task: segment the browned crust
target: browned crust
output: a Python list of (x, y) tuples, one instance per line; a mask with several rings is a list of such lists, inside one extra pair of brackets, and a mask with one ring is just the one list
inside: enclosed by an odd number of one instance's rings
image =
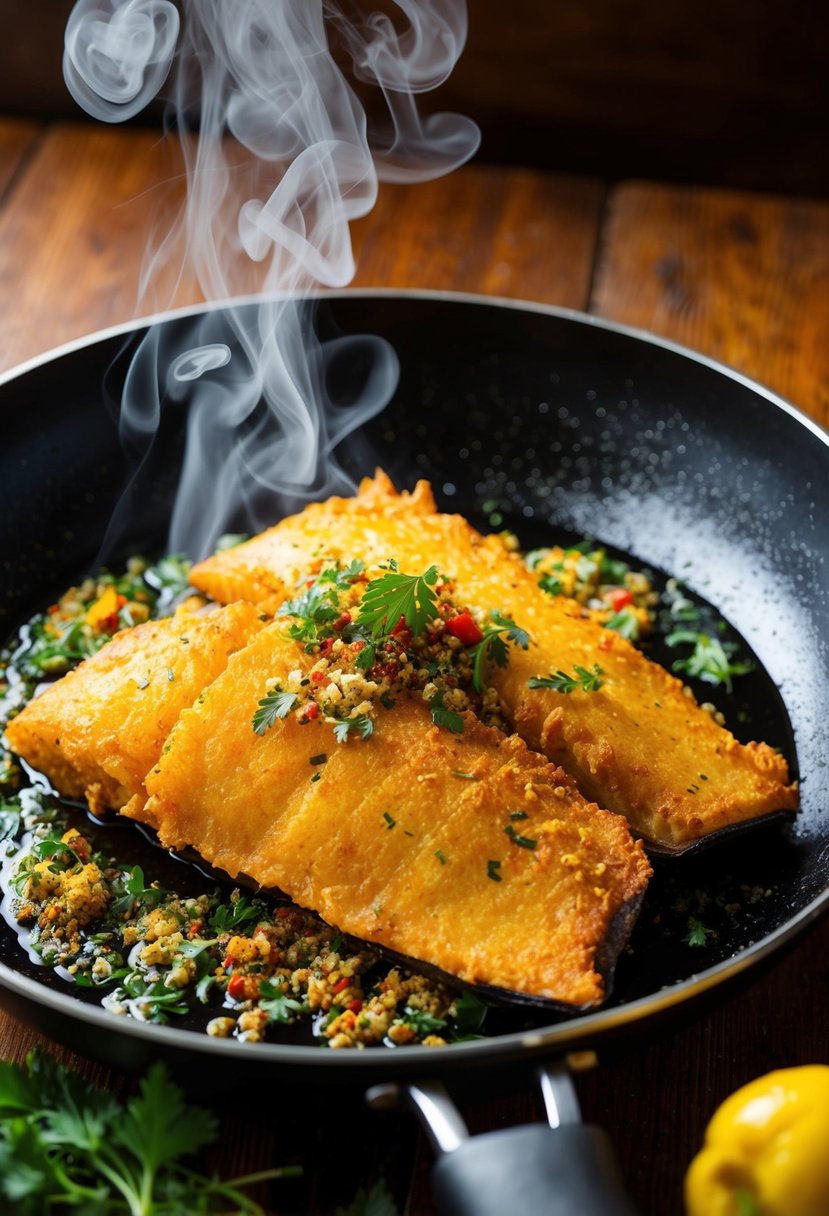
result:
[[(310, 555), (378, 562), (394, 556), (406, 570), (417, 571), (436, 561), (455, 583), (458, 596), (473, 606), (504, 611), (529, 631), (534, 641), (528, 652), (512, 649), (510, 665), (491, 674), (514, 726), (531, 747), (541, 750), (575, 777), (587, 798), (626, 816), (635, 831), (674, 852), (722, 829), (798, 807), (798, 792), (782, 756), (761, 741), (742, 745), (693, 700), (680, 682), (622, 638), (585, 617), (577, 603), (544, 595), (521, 561), (508, 552), (497, 537), (481, 537), (463, 517), (437, 513), (428, 483), (419, 482), (412, 494), (400, 494), (380, 470), (374, 478), (364, 480), (356, 496), (317, 502), (239, 547), (207, 560), (193, 571), (193, 583), (220, 599), (249, 595), (274, 608), (307, 572)], [(604, 673), (600, 692), (564, 694), (551, 690), (529, 690), (527, 679), (559, 668), (590, 667), (598, 662)]]

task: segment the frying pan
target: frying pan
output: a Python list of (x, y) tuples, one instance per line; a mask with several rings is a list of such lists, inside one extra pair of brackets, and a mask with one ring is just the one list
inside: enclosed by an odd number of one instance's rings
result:
[[(445, 1150), (436, 1184), (449, 1211), (498, 1211), (497, 1168), (483, 1187), (480, 1170), (521, 1153), (528, 1211), (629, 1212), (600, 1143), (587, 1128), (529, 1129), (519, 1148), (504, 1133), (468, 1140), (425, 1077), (543, 1062), (608, 1038), (736, 980), (813, 924), (829, 902), (829, 814), (822, 775), (829, 708), (829, 659), (824, 632), (829, 594), (829, 449), (826, 435), (789, 405), (735, 372), (666, 342), (582, 315), (555, 309), (444, 294), (353, 292), (316, 301), (316, 325), (322, 338), (375, 333), (392, 344), (400, 363), (400, 380), (388, 407), (344, 440), (337, 451), (341, 465), (355, 480), (381, 464), (401, 487), (427, 476), (443, 509), (461, 511), (483, 529), (511, 528), (527, 545), (590, 535), (657, 572), (676, 575), (723, 614), (757, 664), (739, 696), (735, 734), (764, 739), (783, 750), (802, 785), (802, 808), (793, 824), (776, 822), (686, 858), (660, 861), (629, 953), (619, 962), (612, 997), (603, 1009), (566, 1018), (497, 1015), (491, 1037), (451, 1045), (425, 1058), (421, 1048), (331, 1053), (292, 1039), (256, 1045), (210, 1038), (192, 1029), (120, 1020), (26, 963), (12, 931), (0, 925), (0, 999), (57, 1039), (124, 1069), (164, 1056), (178, 1069), (318, 1082), (400, 1083), (420, 1107), (431, 1107), (434, 1141)], [(150, 325), (184, 349), (194, 320), (226, 321), (221, 308), (174, 313), (64, 347), (0, 379), (3, 432), (0, 532), (0, 634), (5, 636), (96, 563), (105, 537), (108, 555), (162, 549), (183, 451), (186, 401), (163, 404), (159, 433), (136, 471), (119, 446), (116, 404), (134, 352)], [(718, 932), (701, 952), (684, 943), (689, 908), (700, 889), (707, 892)], [(567, 1123), (568, 1094), (560, 1073), (545, 1073), (552, 1120)], [(334, 391), (346, 402), (365, 372), (339, 360)], [(550, 1207), (550, 1176), (576, 1206)], [(510, 1202), (516, 1202), (515, 1171), (510, 1171)], [(763, 894), (748, 902), (746, 888)]]

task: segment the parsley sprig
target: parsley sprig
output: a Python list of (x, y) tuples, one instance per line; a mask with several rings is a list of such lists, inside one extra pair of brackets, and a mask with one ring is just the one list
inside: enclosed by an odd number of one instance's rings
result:
[(411, 575), (400, 573), (396, 561), (391, 559), (383, 575), (369, 583), (363, 595), (356, 624), (367, 629), (372, 639), (378, 641), (390, 633), (402, 619), (413, 635), (417, 636), (424, 631), (429, 621), (437, 617), (438, 611), (437, 595), (434, 589), (439, 577), (437, 567), (433, 564), (423, 574)]
[(285, 718), (297, 702), (298, 698), (295, 693), (288, 692), (276, 687), (268, 692), (258, 703), (258, 708), (254, 714), (252, 722), (254, 733), (261, 735), (265, 734), (275, 723), (279, 719)]
[(332, 631), (332, 625), (341, 614), (340, 601), (341, 594), (360, 578), (364, 570), (364, 563), (354, 560), (346, 567), (333, 566), (322, 571), (311, 585), (294, 598), (281, 604), (277, 616), (289, 616), (294, 618), (288, 629), (288, 636), (298, 642), (304, 642), (307, 650), (311, 650)]
[(569, 694), (579, 689), (586, 692), (594, 692), (601, 689), (603, 672), (601, 667), (596, 663), (589, 669), (579, 665), (574, 665), (574, 676), (560, 669), (545, 677), (531, 677), (528, 682), (528, 687), (532, 689), (551, 689), (565, 694)]
[(114, 1095), (66, 1069), (43, 1052), (30, 1052), (24, 1065), (0, 1062), (0, 1198), (3, 1209), (27, 1216), (56, 1211), (109, 1213), (113, 1216), (171, 1216), (184, 1211), (204, 1214), (232, 1211), (263, 1216), (263, 1209), (239, 1188), (251, 1182), (297, 1173), (296, 1168), (269, 1170), (256, 1176), (225, 1181), (199, 1173), (187, 1159), (217, 1139), (218, 1126), (215, 1117), (202, 1107), (186, 1105), (181, 1090), (168, 1079), (162, 1064), (154, 1064), (140, 1083), (139, 1092), (122, 1105)]
[(491, 661), (504, 668), (508, 661), (508, 642), (525, 650), (529, 647), (529, 634), (517, 625), (514, 620), (494, 610), (490, 615), (490, 623), (484, 628), (482, 640), (474, 647), (473, 676), (473, 686), (476, 692), (481, 693), (484, 687), (484, 675), (487, 663)]

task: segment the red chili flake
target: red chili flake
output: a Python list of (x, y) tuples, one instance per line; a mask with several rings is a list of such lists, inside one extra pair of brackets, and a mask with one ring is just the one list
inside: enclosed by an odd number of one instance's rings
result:
[(222, 963), (222, 967), (228, 970), (232, 968), (235, 963), (234, 957), (227, 955)]
[(600, 651), (607, 652), (613, 648), (613, 633), (608, 631), (605, 636), (602, 637), (598, 644), (598, 648)]
[(335, 638), (325, 638), (320, 645), (320, 655), (327, 658), (330, 654), (334, 644)]
[(481, 642), (483, 638), (483, 633), (473, 618), (467, 611), (448, 620), (445, 625), (446, 631), (457, 638), (466, 646), (471, 647)]
[(326, 678), (325, 672), (319, 671), (312, 671), (310, 675), (311, 682), (319, 684), (323, 682)]
[(277, 909), (276, 916), (280, 919), (284, 919), (292, 915), (293, 909), (287, 906), (282, 906)]

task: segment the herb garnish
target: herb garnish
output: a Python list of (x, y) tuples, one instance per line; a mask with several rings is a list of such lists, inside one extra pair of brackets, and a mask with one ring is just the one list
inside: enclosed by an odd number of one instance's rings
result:
[(749, 661), (734, 661), (731, 657), (737, 649), (735, 643), (723, 642), (707, 633), (689, 629), (679, 629), (670, 633), (665, 640), (667, 646), (672, 647), (689, 643), (693, 648), (690, 654), (673, 662), (672, 671), (682, 673), (713, 685), (722, 685), (731, 693), (732, 687), (732, 677), (750, 673), (755, 665)]
[(498, 882), (502, 881), (502, 876), (499, 872), (502, 864), (500, 860), (489, 859), (487, 863), (487, 876), (488, 878)]
[(110, 1213), (114, 1216), (161, 1216), (178, 1210), (205, 1213), (235, 1212), (263, 1216), (263, 1209), (238, 1189), (250, 1182), (297, 1174), (298, 1168), (269, 1170), (254, 1177), (224, 1181), (198, 1173), (186, 1159), (217, 1139), (218, 1125), (212, 1113), (198, 1106), (185, 1105), (182, 1091), (168, 1079), (163, 1065), (155, 1063), (140, 1083), (139, 1092), (123, 1105), (113, 1095), (63, 1067), (40, 1050), (28, 1054), (24, 1066), (0, 1061), (0, 1194), (4, 1209), (28, 1215), (57, 1210)]
[(290, 990), (286, 981), (281, 984), (268, 980), (262, 980), (259, 985), (260, 1007), (267, 1015), (269, 1023), (276, 1023), (287, 1024), (293, 1022), (297, 1014), (308, 1011), (308, 1006), (305, 1002), (298, 1000), (290, 995)]
[(361, 739), (366, 740), (372, 735), (374, 728), (374, 723), (367, 715), (361, 714), (356, 717), (334, 722), (333, 731), (338, 743), (345, 743), (352, 734), (358, 734)]
[(396, 561), (391, 560), (383, 575), (369, 583), (361, 601), (357, 623), (367, 629), (374, 640), (378, 640), (395, 628), (402, 619), (413, 635), (417, 636), (424, 631), (429, 621), (438, 615), (437, 597), (434, 587), (438, 580), (438, 568), (433, 564), (422, 574), (413, 576), (399, 573)]
[(431, 717), (435, 725), (449, 730), (454, 733), (463, 733), (463, 719), (461, 715), (447, 708), (444, 704), (444, 694), (440, 692), (434, 696), (430, 702)]
[(504, 832), (515, 845), (528, 849), (533, 850), (537, 847), (537, 840), (520, 835), (510, 824), (504, 827)]
[(528, 682), (528, 687), (532, 689), (551, 689), (565, 694), (569, 694), (578, 689), (588, 692), (598, 691), (602, 686), (602, 678), (603, 672), (599, 664), (594, 664), (589, 670), (579, 665), (574, 665), (575, 675), (571, 675), (560, 669), (546, 677), (531, 677)]
[(686, 937), (682, 940), (691, 947), (702, 947), (706, 946), (710, 936), (714, 935), (715, 931), (709, 928), (696, 918), (690, 917), (688, 921), (688, 927), (689, 931)]
[(481, 693), (484, 687), (484, 674), (486, 663), (491, 660), (501, 667), (507, 666), (508, 658), (507, 642), (526, 650), (529, 645), (529, 634), (517, 625), (514, 620), (498, 612), (490, 612), (491, 623), (484, 628), (482, 640), (474, 647), (473, 686), (476, 692)]
[(262, 735), (275, 724), (276, 720), (285, 718), (297, 702), (298, 699), (296, 693), (286, 692), (277, 687), (268, 692), (258, 703), (259, 707), (253, 716), (252, 725), (255, 733)]
[(387, 826), (389, 830), (396, 826), (396, 821), (388, 812), (384, 812), (383, 817), (386, 822)]
[(354, 583), (364, 571), (364, 563), (354, 560), (345, 568), (334, 566), (322, 571), (311, 585), (303, 590), (297, 597), (281, 604), (276, 616), (291, 616), (297, 619), (289, 626), (288, 633), (292, 640), (306, 642), (306, 650), (310, 650), (329, 632), (332, 625), (340, 615), (339, 597), (341, 592)]

